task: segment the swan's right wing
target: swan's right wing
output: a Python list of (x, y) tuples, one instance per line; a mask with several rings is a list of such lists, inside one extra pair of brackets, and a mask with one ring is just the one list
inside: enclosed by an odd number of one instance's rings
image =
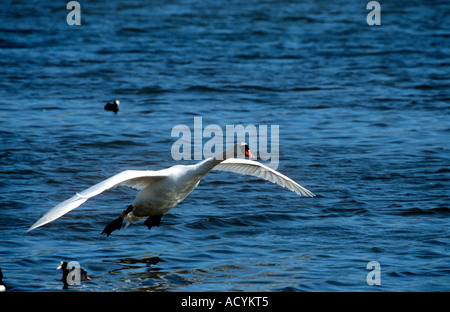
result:
[(315, 195), (311, 192), (297, 183), (293, 180), (286, 176), (276, 171), (265, 165), (255, 161), (245, 159), (231, 158), (223, 161), (219, 164), (214, 167), (213, 170), (229, 171), (241, 174), (255, 176), (287, 188), (292, 191), (300, 195), (314, 197)]
[(69, 199), (57, 205), (51, 209), (27, 230), (27, 232), (55, 220), (65, 214), (78, 207), (90, 198), (99, 194), (117, 185), (123, 185), (140, 190), (157, 181), (167, 176), (168, 174), (167, 170), (153, 171), (126, 170), (95, 185), (75, 195)]

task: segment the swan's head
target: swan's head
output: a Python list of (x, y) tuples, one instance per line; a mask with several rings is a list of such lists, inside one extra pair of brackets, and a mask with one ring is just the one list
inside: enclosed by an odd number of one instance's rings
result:
[(249, 144), (244, 143), (244, 155), (250, 159), (256, 159), (256, 157), (252, 154), (248, 145)]
[(243, 142), (240, 142), (233, 147), (227, 150), (221, 155), (216, 155), (223, 158), (221, 159), (236, 158), (244, 158), (244, 156), (249, 158), (250, 159), (256, 159), (256, 158), (251, 152), (249, 147), (247, 143)]

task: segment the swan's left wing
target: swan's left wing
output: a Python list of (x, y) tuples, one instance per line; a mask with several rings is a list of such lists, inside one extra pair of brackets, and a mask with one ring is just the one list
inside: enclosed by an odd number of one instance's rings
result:
[(51, 209), (27, 230), (27, 232), (55, 220), (65, 214), (78, 207), (89, 199), (115, 186), (120, 185), (128, 186), (129, 187), (140, 190), (150, 185), (156, 181), (167, 176), (168, 172), (165, 168), (165, 170), (153, 171), (127, 170), (113, 176), (79, 193), (77, 193), (72, 197), (62, 202)]
[(219, 164), (214, 167), (213, 170), (217, 170), (228, 171), (237, 173), (247, 175), (255, 176), (287, 188), (292, 191), (300, 195), (314, 197), (315, 195), (311, 192), (305, 188), (301, 186), (293, 180), (286, 176), (272, 169), (265, 165), (255, 161), (244, 159), (231, 158), (223, 161)]

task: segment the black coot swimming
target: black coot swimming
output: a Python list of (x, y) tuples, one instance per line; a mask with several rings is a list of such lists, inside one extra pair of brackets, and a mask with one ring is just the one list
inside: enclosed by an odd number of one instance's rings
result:
[[(59, 267), (58, 265), (57, 270), (62, 269), (62, 280), (64, 284), (64, 288), (65, 290), (68, 286), (73, 284), (73, 281), (71, 281), (71, 276), (68, 281), (68, 275), (71, 271), (68, 267), (68, 263), (64, 261), (61, 261)], [(88, 276), (87, 277), (87, 273), (84, 269), (80, 268), (79, 267), (79, 272), (80, 276), (79, 277), (79, 281), (85, 281), (92, 280), (92, 278)]]
[(119, 111), (119, 107), (120, 103), (119, 100), (116, 100), (112, 103), (107, 103), (104, 108), (105, 108), (106, 111), (112, 111), (116, 113)]
[(5, 291), (7, 288), (6, 284), (3, 281), (3, 274), (0, 267), (0, 291)]

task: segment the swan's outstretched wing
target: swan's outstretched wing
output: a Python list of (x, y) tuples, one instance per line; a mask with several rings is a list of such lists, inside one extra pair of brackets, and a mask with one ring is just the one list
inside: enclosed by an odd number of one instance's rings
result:
[(314, 197), (315, 195), (311, 192), (294, 181), (288, 177), (258, 162), (246, 159), (242, 159), (230, 158), (222, 162), (214, 167), (213, 170), (231, 171), (236, 173), (255, 176), (269, 181), (277, 184), (283, 187), (285, 187), (299, 195)]
[(120, 185), (128, 186), (129, 187), (140, 190), (153, 183), (167, 176), (167, 170), (153, 171), (126, 170), (99, 183), (75, 195), (69, 199), (57, 205), (50, 210), (26, 231), (27, 232), (55, 220), (65, 214), (78, 207), (90, 198), (99, 194), (115, 186)]

